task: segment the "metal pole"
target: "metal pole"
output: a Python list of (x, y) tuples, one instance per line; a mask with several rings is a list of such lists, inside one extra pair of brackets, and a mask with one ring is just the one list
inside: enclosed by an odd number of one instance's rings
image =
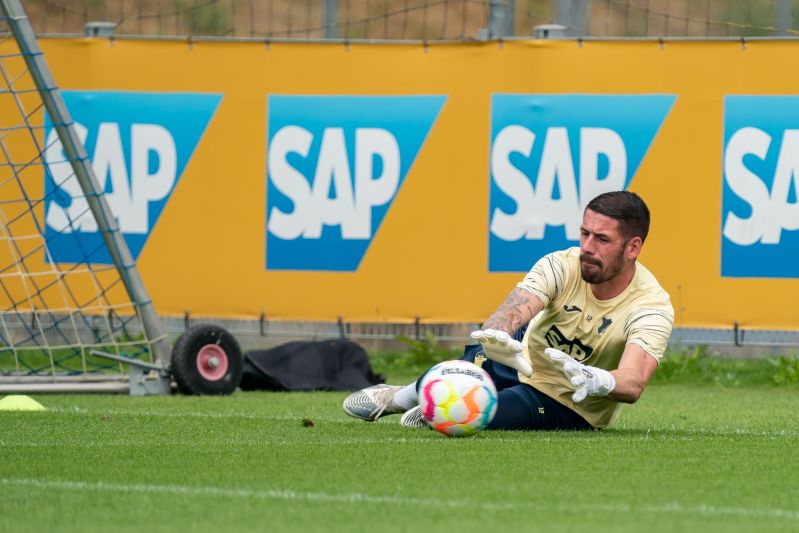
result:
[(338, 36), (338, 0), (325, 0), (325, 39), (336, 39)]
[(489, 38), (499, 38), (510, 37), (515, 34), (515, 0), (490, 0), (489, 9)]
[(0, 6), (32, 76), (70, 162), (97, 223), (102, 236), (131, 300), (135, 303), (147, 337), (151, 340), (155, 360), (167, 368), (171, 361), (171, 347), (122, 234), (94, 174), (84, 147), (75, 131), (73, 123), (62, 96), (55, 83), (25, 12), (18, 0), (2, 0)]
[(779, 35), (789, 35), (793, 25), (792, 6), (792, 0), (775, 0), (774, 17), (775, 18), (774, 25)]
[(557, 0), (557, 13), (555, 22), (567, 28), (566, 33), (572, 36), (583, 36), (587, 34), (587, 4), (586, 0)]

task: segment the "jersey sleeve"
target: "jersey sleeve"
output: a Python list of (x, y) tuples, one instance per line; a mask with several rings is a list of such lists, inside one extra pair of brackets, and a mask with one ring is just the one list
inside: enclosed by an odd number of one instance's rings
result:
[(660, 362), (665, 351), (673, 328), (674, 314), (669, 303), (668, 307), (654, 308), (642, 308), (637, 310), (629, 316), (625, 325), (625, 331), (627, 335), (627, 344), (636, 344)]
[(517, 284), (517, 287), (528, 291), (537, 296), (546, 306), (557, 297), (564, 288), (567, 276), (567, 260), (565, 252), (554, 252), (544, 256), (538, 260), (522, 281)]

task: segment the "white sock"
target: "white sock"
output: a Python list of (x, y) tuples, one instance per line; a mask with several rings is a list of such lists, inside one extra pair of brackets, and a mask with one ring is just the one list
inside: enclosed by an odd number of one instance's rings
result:
[(418, 405), (418, 398), (416, 390), (416, 381), (399, 390), (395, 395), (393, 401), (401, 408), (408, 410)]

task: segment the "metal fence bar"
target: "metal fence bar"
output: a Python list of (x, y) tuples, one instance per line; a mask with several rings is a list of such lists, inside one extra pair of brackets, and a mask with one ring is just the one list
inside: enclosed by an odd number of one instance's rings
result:
[[(268, 333), (262, 336), (263, 328), (259, 320), (209, 319), (227, 329), (243, 343), (255, 346), (263, 343), (283, 342), (292, 339), (311, 339), (316, 340), (340, 338), (342, 331), (346, 331), (346, 338), (358, 341), (396, 341), (399, 336), (415, 339), (423, 338), (421, 331), (429, 332), (439, 341), (457, 345), (474, 343), (469, 334), (481, 326), (477, 323), (431, 323), (412, 321), (400, 323), (371, 323), (347, 322), (344, 318), (334, 322), (320, 322), (273, 320), (269, 322)], [(735, 348), (799, 348), (799, 331), (789, 330), (761, 330), (742, 328), (732, 325), (726, 328), (675, 328), (670, 341), (671, 347), (701, 345)], [(183, 319), (161, 318), (168, 333), (176, 335), (184, 331)]]
[(583, 36), (588, 34), (587, 17), (587, 9), (588, 5), (587, 0), (557, 0), (557, 12), (555, 22), (566, 28), (567, 35), (572, 36)]
[(500, 39), (515, 35), (515, 0), (490, 0), (489, 7), (489, 36), (493, 39)]
[(774, 15), (774, 25), (779, 35), (789, 35), (793, 20), (793, 16), (792, 9), (793, 11), (792, 0), (775, 0)]
[(338, 38), (338, 0), (325, 0), (325, 33), (324, 35), (325, 39), (334, 39)]
[[(373, 323), (348, 321), (343, 317), (332, 321), (277, 320), (261, 317), (250, 319), (237, 319), (206, 317), (160, 317), (165, 332), (172, 337), (180, 335), (192, 325), (192, 320), (219, 324), (237, 337), (248, 338), (254, 346), (268, 339), (328, 339), (345, 337), (357, 340), (396, 340), (399, 335), (418, 340), (424, 337), (423, 332), (429, 332), (441, 341), (464, 343), (472, 343), (469, 334), (481, 326), (477, 323), (457, 323), (425, 322), (421, 320), (410, 320), (406, 322), (389, 322)], [(702, 344), (728, 346), (799, 347), (799, 330), (751, 329), (733, 325), (727, 327), (697, 328), (676, 327), (671, 338), (671, 344)], [(22, 317), (18, 323), (9, 319), (8, 324), (11, 334), (25, 335), (26, 329)], [(132, 337), (141, 332), (132, 328), (129, 333)]]

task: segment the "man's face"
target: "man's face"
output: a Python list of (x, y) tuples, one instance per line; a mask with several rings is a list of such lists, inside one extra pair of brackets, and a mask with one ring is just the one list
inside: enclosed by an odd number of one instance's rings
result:
[(629, 261), (626, 256), (626, 250), (629, 239), (625, 239), (620, 232), (618, 221), (614, 219), (590, 210), (586, 210), (580, 230), (580, 260), (582, 277), (587, 283), (598, 284), (613, 279), (622, 271)]

